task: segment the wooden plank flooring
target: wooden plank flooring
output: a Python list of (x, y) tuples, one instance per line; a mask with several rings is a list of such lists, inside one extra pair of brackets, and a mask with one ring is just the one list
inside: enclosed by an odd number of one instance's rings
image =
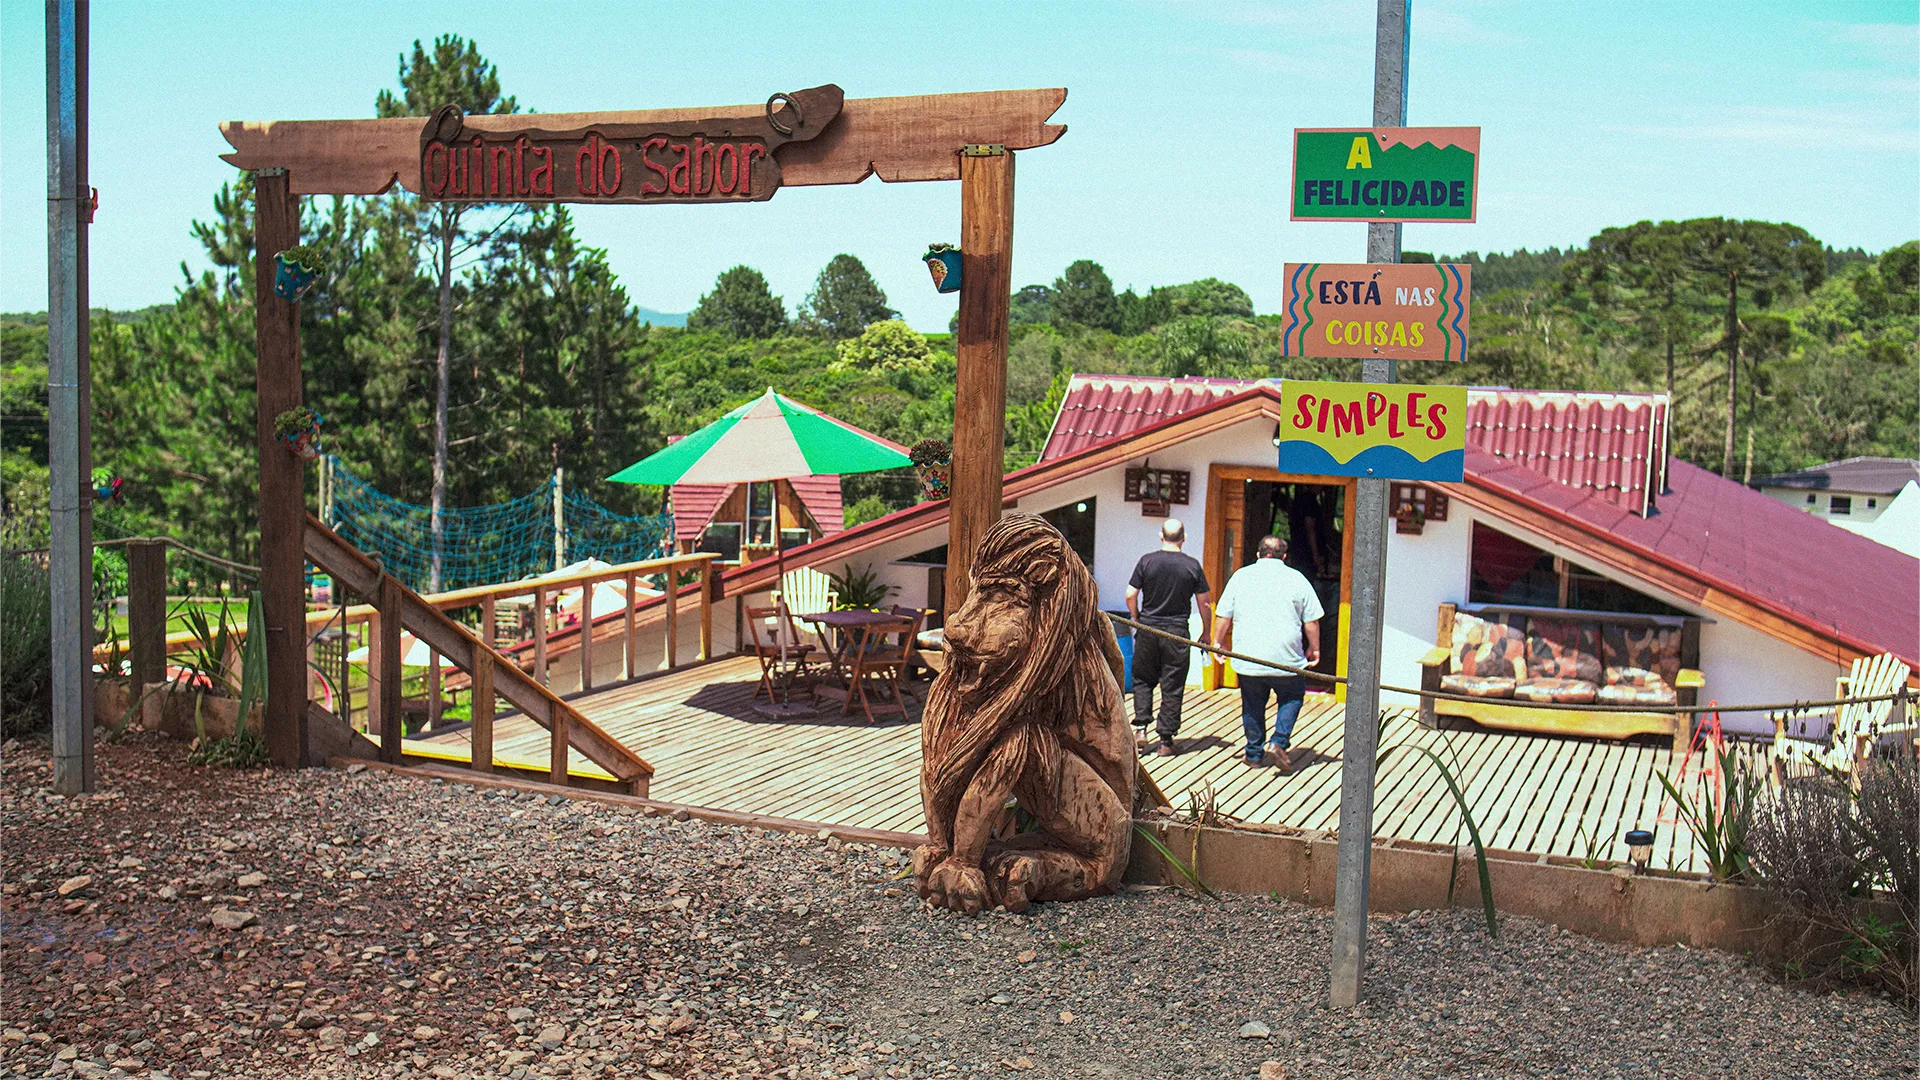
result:
[[(841, 716), (839, 700), (822, 696), (817, 717), (784, 723), (764, 719), (751, 710), (758, 669), (751, 658), (734, 658), (574, 699), (581, 712), (656, 765), (652, 796), (662, 800), (829, 823), (906, 831), (923, 830), (918, 788), (920, 706), (927, 684), (916, 682), (908, 719), (868, 726), (861, 715)], [(1691, 836), (1658, 781), (1658, 772), (1677, 775), (1670, 747), (1487, 731), (1432, 731), (1419, 726), (1408, 709), (1389, 712), (1376, 784), (1375, 835), (1420, 841), (1466, 843), (1460, 810), (1422, 746), (1446, 761), (1464, 791), (1486, 844), (1520, 851), (1617, 860), (1626, 858), (1623, 833), (1637, 825), (1656, 830), (1656, 867), (1704, 868)], [(1327, 695), (1310, 695), (1293, 734), (1294, 753), (1305, 756), (1292, 775), (1242, 766), (1238, 694), (1189, 690), (1177, 757), (1145, 759), (1148, 770), (1178, 808), (1210, 789), (1216, 810), (1244, 822), (1333, 831), (1338, 819), (1344, 708)], [(496, 721), (496, 760), (546, 769), (547, 734), (516, 714)], [(468, 751), (465, 731), (412, 740), (455, 753)], [(576, 752), (571, 765), (578, 772), (600, 773)], [(1695, 758), (1688, 789), (1695, 790), (1700, 759)]]

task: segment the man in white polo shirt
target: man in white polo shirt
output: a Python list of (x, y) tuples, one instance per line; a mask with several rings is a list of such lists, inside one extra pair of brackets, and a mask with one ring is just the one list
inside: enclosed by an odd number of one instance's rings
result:
[[(1216, 606), (1213, 646), (1299, 668), (1309, 668), (1320, 661), (1319, 620), (1324, 613), (1313, 586), (1305, 577), (1284, 562), (1288, 543), (1272, 534), (1260, 540), (1255, 562), (1234, 572)], [(1266, 735), (1265, 710), (1269, 693), (1278, 699), (1270, 750), (1280, 771), (1291, 772), (1290, 737), (1304, 698), (1306, 678), (1280, 668), (1236, 659), (1232, 661), (1241, 694), (1246, 765), (1261, 766)]]

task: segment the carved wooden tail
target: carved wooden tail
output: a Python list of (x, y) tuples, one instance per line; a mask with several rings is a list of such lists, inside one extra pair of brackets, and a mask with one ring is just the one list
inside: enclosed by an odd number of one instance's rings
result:
[(477, 692), (474, 698), (474, 769), (492, 772), (491, 731), (494, 692), (551, 732), (550, 783), (573, 784), (566, 767), (567, 747), (575, 748), (614, 777), (620, 789), (641, 796), (647, 795), (653, 766), (603, 730), (498, 651), (406, 587), (367, 556), (309, 514), (304, 535), (305, 556), (350, 591), (373, 600), (381, 612), (380, 640), (371, 643), (370, 669), (395, 673), (381, 679), (382, 706), (381, 759), (399, 764), (402, 748), (398, 673), (400, 632), (403, 627), (470, 676), (484, 670), (476, 690), (490, 683), (493, 693)]

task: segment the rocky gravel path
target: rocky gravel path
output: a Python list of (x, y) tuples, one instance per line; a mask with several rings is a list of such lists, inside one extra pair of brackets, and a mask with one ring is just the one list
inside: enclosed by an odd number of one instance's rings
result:
[(4, 953), (0, 961), (0, 1074), (169, 1077), (1074, 1077), (1913, 1077), (1920, 1031), (1910, 1016), (1882, 998), (1804, 994), (1725, 954), (1601, 944), (1517, 917), (1491, 942), (1469, 912), (1438, 912), (1374, 921), (1369, 1005), (1353, 1013), (1323, 1007), (1327, 913), (1261, 897), (1207, 900), (1164, 888), (974, 920), (925, 910), (902, 879), (906, 854), (812, 836), (764, 832), (368, 770), (241, 773), (184, 766), (180, 744), (147, 737), (100, 749), (101, 793), (69, 801), (48, 795), (45, 746), (13, 745), (0, 757), (0, 823), (4, 831)]

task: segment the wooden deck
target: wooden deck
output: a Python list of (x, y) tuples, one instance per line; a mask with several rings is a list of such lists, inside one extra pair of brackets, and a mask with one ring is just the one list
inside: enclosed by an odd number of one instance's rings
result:
[[(656, 765), (651, 796), (667, 801), (836, 824), (907, 831), (923, 829), (917, 782), (920, 753), (917, 703), (909, 708), (911, 719), (869, 727), (861, 716), (845, 717), (823, 697), (819, 717), (801, 721), (769, 722), (749, 708), (758, 668), (751, 658), (733, 658), (573, 699), (580, 711)], [(1691, 838), (1664, 794), (1657, 773), (1678, 774), (1670, 747), (1480, 731), (1430, 731), (1415, 724), (1411, 711), (1394, 711), (1383, 732), (1375, 815), (1376, 836), (1446, 843), (1467, 842), (1455, 802), (1429, 759), (1411, 748), (1424, 745), (1449, 762), (1469, 800), (1483, 839), (1491, 847), (1578, 857), (1624, 860), (1623, 832), (1638, 825), (1656, 831), (1655, 867), (1702, 870)], [(1242, 766), (1238, 692), (1188, 693), (1179, 757), (1145, 759), (1151, 776), (1177, 805), (1210, 786), (1217, 811), (1243, 821), (1332, 831), (1338, 816), (1343, 707), (1326, 695), (1311, 695), (1292, 739), (1297, 753), (1310, 748), (1312, 756), (1290, 776)], [(546, 769), (548, 736), (528, 719), (514, 714), (496, 721), (496, 760)], [(407, 741), (414, 747), (465, 757), (464, 730)], [(575, 755), (574, 770), (598, 772)]]

